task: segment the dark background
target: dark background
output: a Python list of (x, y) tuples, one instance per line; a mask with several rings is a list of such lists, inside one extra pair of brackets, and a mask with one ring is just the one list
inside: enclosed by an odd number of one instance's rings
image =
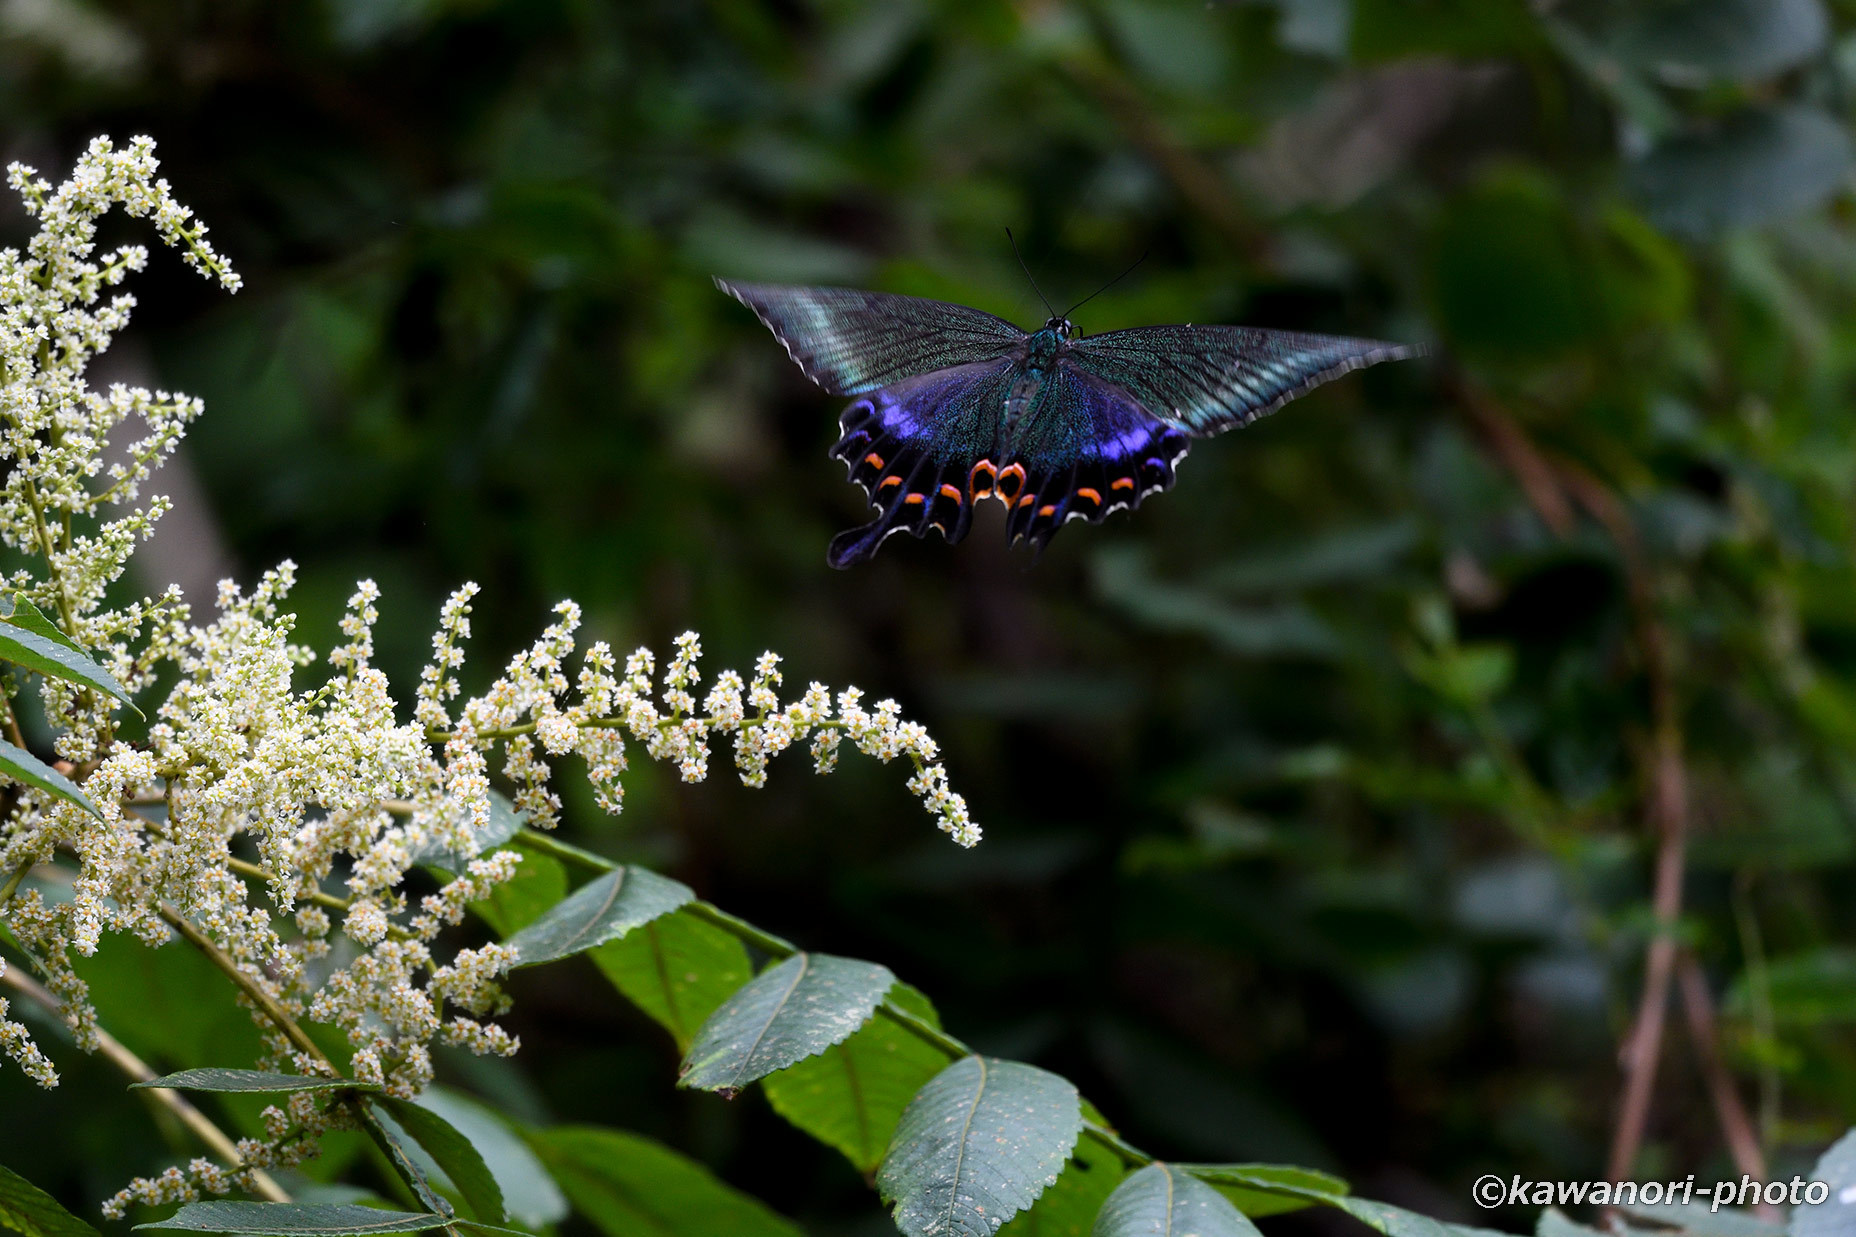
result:
[[(0, 152), (59, 180), (91, 135), (156, 137), (165, 174), (247, 280), (233, 299), (157, 251), (133, 330), (97, 373), (203, 395), (209, 409), (165, 479), (182, 506), (138, 563), (146, 591), (177, 578), (204, 609), (215, 577), (298, 561), (300, 637), (325, 648), (357, 576), (382, 584), (381, 659), (408, 702), (444, 594), (480, 580), (472, 669), (479, 683), (574, 596), (593, 636), (626, 648), (700, 630), (710, 672), (776, 649), (794, 686), (857, 683), (930, 726), (987, 839), (964, 853), (937, 834), (892, 769), (849, 754), (829, 780), (792, 753), (751, 793), (726, 768), (695, 788), (635, 761), (621, 818), (569, 790), (571, 840), (674, 873), (719, 905), (810, 947), (882, 961), (935, 998), (949, 1027), (979, 1048), (1065, 1071), (1138, 1144), (1168, 1157), (1294, 1161), (1342, 1172), (1363, 1192), (1462, 1219), (1479, 1172), (1576, 1179), (1602, 1173), (1650, 926), (1649, 775), (1658, 681), (1666, 683), (1693, 806), (1683, 934), (1712, 985), (1727, 1064), (1783, 1177), (1856, 1119), (1856, 964), (1849, 899), (1856, 790), (1856, 455), (1850, 438), (1856, 295), (1846, 122), (1856, 6), (1745, 0), (1619, 5), (1476, 0), (1280, 0), (1276, 3), (335, 0), (310, 4), (44, 1), (0, 6)], [(987, 515), (961, 547), (898, 538), (853, 572), (825, 568), (827, 538), (863, 515), (828, 448), (838, 411), (710, 276), (858, 285), (955, 299), (1034, 325), (1044, 315), (1005, 243), (1009, 224), (1052, 300), (1079, 300), (1143, 253), (1142, 267), (1078, 315), (1085, 333), (1157, 321), (1236, 322), (1431, 343), (1432, 358), (1351, 375), (1254, 428), (1196, 446), (1175, 490), (1099, 529), (1072, 526), (1034, 566)], [(878, 1202), (845, 1164), (747, 1096), (733, 1103), (673, 1091), (674, 1049), (585, 966), (522, 975), (512, 1022), (526, 1050), (508, 1067), (445, 1058), (441, 1075), (516, 1112), (619, 1126), (665, 1138), (820, 1234), (885, 1231)], [(81, 1210), (174, 1154), (107, 1066), (50, 1043), (67, 1085), (48, 1097), (0, 1071), (0, 1158)], [(1639, 1176), (1736, 1176), (1674, 1008)], [(163, 1068), (223, 1063), (184, 962), (105, 961), (144, 984), (105, 1024)], [(18, 244), (27, 221), (7, 204), (0, 234)]]

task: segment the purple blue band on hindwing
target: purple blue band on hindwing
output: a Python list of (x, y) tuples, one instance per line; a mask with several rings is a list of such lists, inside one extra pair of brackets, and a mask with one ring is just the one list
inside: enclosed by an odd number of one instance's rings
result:
[(1228, 326), (1154, 326), (1078, 338), (1068, 320), (1054, 319), (1032, 333), (983, 311), (926, 299), (847, 289), (733, 283), (717, 279), (717, 286), (751, 308), (813, 382), (833, 393), (857, 397), (841, 416), (841, 437), (832, 449), (878, 512), (877, 519), (833, 538), (827, 560), (840, 569), (865, 560), (896, 531), (922, 537), (934, 528), (953, 544), (967, 535), (976, 503), (994, 497), (1006, 504), (1008, 537), (1042, 549), (1060, 526), (1077, 518), (1093, 523), (1171, 486), (1192, 440), (1250, 423), (1324, 382), (1359, 367), (1415, 355), (1418, 350), (1370, 340)]

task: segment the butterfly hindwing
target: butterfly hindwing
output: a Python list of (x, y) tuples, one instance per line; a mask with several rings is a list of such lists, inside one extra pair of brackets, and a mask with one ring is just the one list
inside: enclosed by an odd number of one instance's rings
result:
[(1370, 340), (1245, 327), (1188, 325), (1145, 327), (1114, 331), (1075, 340), (1066, 356), (1085, 371), (1128, 392), (1155, 417), (1171, 422), (1195, 437), (1206, 437), (1255, 421), (1319, 385), (1356, 368), (1415, 355), (1415, 349)]
[(1009, 359), (953, 367), (906, 379), (865, 395), (853, 402), (840, 417), (842, 435), (830, 454), (846, 462), (851, 480), (860, 485), (881, 514), (873, 522), (837, 535), (829, 547), (828, 562), (842, 569), (869, 558), (890, 534), (906, 531), (920, 538), (934, 527), (952, 544), (963, 539), (971, 523), (976, 487), (986, 489), (983, 469), (976, 478), (976, 462), (996, 440), (1013, 368)]
[(1022, 342), (1026, 334), (1009, 322), (980, 310), (923, 298), (851, 289), (738, 283), (717, 279), (716, 286), (752, 309), (781, 342), (806, 376), (830, 393), (849, 396), (871, 392), (905, 379), (939, 370), (999, 358)]
[(1041, 550), (1061, 525), (1077, 519), (1100, 524), (1112, 511), (1135, 508), (1146, 495), (1172, 488), (1176, 466), (1189, 449), (1190, 438), (1178, 428), (1149, 414), (1131, 394), (1075, 365), (1067, 357), (1057, 365), (1026, 414), (1013, 448), (1024, 470), (1024, 483), (1015, 494), (1003, 497), (1008, 507), (1007, 537), (1015, 542), (1022, 538)]

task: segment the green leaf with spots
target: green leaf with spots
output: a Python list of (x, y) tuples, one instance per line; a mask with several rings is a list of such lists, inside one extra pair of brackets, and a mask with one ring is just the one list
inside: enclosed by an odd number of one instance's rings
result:
[(698, 1028), (736, 990), (751, 979), (753, 974), (747, 951), (738, 938), (685, 910), (654, 918), (620, 940), (611, 941), (591, 951), (591, 958), (616, 988), (654, 1020), (671, 1032), (680, 1050), (687, 1051)]
[(947, 1067), (925, 1085), (903, 1113), (876, 1180), (900, 1230), (909, 1237), (951, 1233), (989, 1234), (1030, 1205), (1056, 1180), (1073, 1151), (1083, 1123), (1079, 1095), (1068, 1079), (1025, 1064), (971, 1055)]
[(733, 1189), (694, 1161), (639, 1135), (608, 1129), (567, 1126), (529, 1132), (529, 1142), (580, 1215), (609, 1237), (710, 1237), (716, 1233), (734, 1237), (802, 1237), (798, 1228), (753, 1198)]
[(518, 952), (517, 966), (530, 966), (565, 958), (621, 938), (638, 927), (671, 912), (693, 900), (694, 894), (687, 886), (638, 867), (626, 865), (589, 882), (507, 941)]
[[(879, 1014), (842, 1042), (764, 1079), (762, 1087), (775, 1110), (797, 1127), (842, 1152), (862, 1172), (868, 1174), (880, 1164), (901, 1114), (924, 1084), (948, 1065), (946, 1053)], [(937, 1027), (938, 1019), (929, 999), (907, 984), (896, 984), (887, 999), (897, 1007)]]
[(0, 740), (0, 777), (42, 790), (82, 808), (100, 819), (101, 815), (96, 806), (77, 785), (64, 775), (43, 762), (31, 753)]
[(1171, 1165), (1157, 1161), (1130, 1175), (1111, 1195), (1101, 1209), (1093, 1229), (1093, 1237), (1260, 1237), (1256, 1226), (1211, 1185)]
[(1029, 1209), (1017, 1215), (997, 1233), (997, 1237), (1089, 1237), (1103, 1204), (1126, 1177), (1126, 1167), (1120, 1155), (1102, 1143), (1085, 1135), (1079, 1139), (1073, 1156), (1055, 1182), (1043, 1192)]
[(171, 1230), (239, 1235), (243, 1237), (356, 1237), (368, 1234), (422, 1231), (443, 1226), (452, 1218), (436, 1214), (382, 1210), (351, 1203), (273, 1203), (227, 1200), (211, 1200), (186, 1204), (165, 1220), (137, 1225), (136, 1230)]
[(733, 1094), (743, 1086), (843, 1042), (863, 1026), (896, 979), (887, 966), (804, 951), (778, 963), (733, 993), (699, 1029), (682, 1066), (681, 1085)]
[(67, 1211), (51, 1196), (11, 1170), (0, 1165), (0, 1228), (28, 1237), (97, 1237), (97, 1229)]

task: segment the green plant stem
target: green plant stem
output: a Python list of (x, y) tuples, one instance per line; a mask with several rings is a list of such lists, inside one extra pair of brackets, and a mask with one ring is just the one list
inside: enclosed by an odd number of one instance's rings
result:
[[(725, 931), (766, 954), (783, 959), (800, 952), (799, 947), (703, 900), (688, 903), (681, 909)], [(531, 829), (522, 829), (511, 839), (515, 844), (539, 854), (548, 855), (578, 869), (595, 874), (605, 874), (623, 866), (611, 860)], [(887, 999), (877, 1005), (875, 1013), (956, 1061), (973, 1054), (973, 1050), (960, 1040)], [(1126, 1164), (1138, 1167), (1152, 1162), (1152, 1157), (1125, 1142), (1109, 1128), (1086, 1120), (1082, 1132), (1116, 1154)]]
[(21, 863), (12, 873), (0, 889), (0, 907), (9, 901), (25, 877), (34, 865), (32, 861), (28, 860)]
[[(145, 1088), (142, 1092), (148, 1100), (166, 1109), (210, 1150), (230, 1164), (236, 1165), (242, 1162), (236, 1143), (212, 1121), (178, 1092), (164, 1088)], [(98, 1049), (106, 1059), (136, 1082), (150, 1082), (159, 1076), (136, 1054), (100, 1027), (93, 1030)], [(7, 968), (0, 980), (53, 1014), (60, 1014), (60, 1004), (56, 997), (36, 981), (16, 968)], [(272, 1202), (290, 1202), (290, 1197), (269, 1173), (259, 1168), (247, 1168), (246, 1172), (255, 1193)]]

